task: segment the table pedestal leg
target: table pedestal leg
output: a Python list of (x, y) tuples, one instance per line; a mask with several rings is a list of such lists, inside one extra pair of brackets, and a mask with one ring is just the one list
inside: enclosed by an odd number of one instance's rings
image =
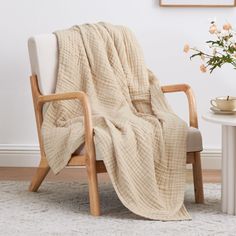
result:
[(222, 196), (222, 211), (225, 213), (229, 214), (236, 215), (236, 161), (236, 127), (228, 126), (222, 126)]

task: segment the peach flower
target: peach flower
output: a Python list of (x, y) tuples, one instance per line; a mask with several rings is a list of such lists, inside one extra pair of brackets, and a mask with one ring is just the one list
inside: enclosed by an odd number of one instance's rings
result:
[(223, 25), (223, 29), (225, 30), (229, 30), (228, 31), (232, 29), (232, 27), (230, 23), (227, 23)]
[(205, 65), (203, 63), (200, 67), (200, 69), (203, 73), (207, 72), (207, 69)]
[(212, 24), (209, 29), (209, 31), (212, 35), (213, 34), (217, 32), (217, 28), (215, 24)]
[(190, 51), (190, 47), (187, 43), (186, 45), (185, 43), (183, 51), (186, 53), (188, 53), (189, 49)]

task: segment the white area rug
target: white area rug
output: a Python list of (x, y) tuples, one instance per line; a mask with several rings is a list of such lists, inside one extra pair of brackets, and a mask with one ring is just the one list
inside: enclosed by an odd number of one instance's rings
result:
[(88, 192), (86, 184), (80, 184), (76, 182), (69, 183), (55, 182), (44, 182), (38, 193), (27, 193), (28, 183), (24, 182), (6, 181), (0, 182), (0, 235), (8, 236), (11, 235), (57, 235), (120, 235), (143, 235), (147, 236), (160, 235), (236, 235), (236, 217), (223, 214), (220, 210), (220, 185), (214, 184), (204, 184), (206, 201), (204, 205), (194, 204), (193, 186), (188, 184), (185, 195), (186, 199), (185, 204), (193, 219), (192, 221), (164, 222), (147, 220), (137, 216), (126, 209), (120, 202), (110, 184), (100, 184), (101, 200), (103, 215), (100, 217), (93, 217), (89, 215)]

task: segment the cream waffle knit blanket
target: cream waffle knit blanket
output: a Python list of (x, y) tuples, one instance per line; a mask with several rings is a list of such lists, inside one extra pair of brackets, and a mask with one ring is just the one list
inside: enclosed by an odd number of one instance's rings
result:
[[(84, 91), (89, 96), (92, 112), (92, 118), (95, 136), (94, 137), (96, 155), (102, 157), (113, 185), (118, 196), (124, 205), (133, 212), (146, 218), (160, 220), (182, 220), (191, 219), (183, 204), (184, 194), (186, 159), (186, 145), (187, 127), (186, 123), (176, 116), (168, 106), (157, 80), (151, 72), (146, 68), (141, 50), (133, 35), (126, 27), (103, 23), (75, 26), (70, 29), (56, 32), (59, 50), (59, 63), (56, 93), (76, 91)], [(84, 134), (82, 109), (78, 101), (72, 100), (61, 102), (57, 102), (50, 104), (44, 114), (44, 119), (42, 129), (46, 155), (50, 166), (55, 173), (59, 172), (68, 162), (72, 153), (84, 142)]]

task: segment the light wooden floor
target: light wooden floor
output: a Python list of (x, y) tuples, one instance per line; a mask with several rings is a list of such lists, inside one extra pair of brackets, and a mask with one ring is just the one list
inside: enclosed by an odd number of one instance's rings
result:
[[(36, 168), (28, 168), (4, 167), (0, 167), (0, 180), (30, 181), (35, 172)], [(46, 180), (51, 181), (80, 181), (85, 182), (87, 181), (87, 177), (86, 172), (84, 168), (67, 168), (55, 176), (51, 171), (46, 178)], [(203, 181), (206, 183), (217, 183), (221, 181), (221, 175), (220, 171), (216, 170), (206, 170), (204, 171), (203, 172)], [(105, 173), (97, 175), (99, 176), (99, 181), (109, 181), (109, 176)], [(187, 177), (187, 182), (192, 182), (192, 173), (190, 169), (189, 171), (188, 169), (186, 179)]]

